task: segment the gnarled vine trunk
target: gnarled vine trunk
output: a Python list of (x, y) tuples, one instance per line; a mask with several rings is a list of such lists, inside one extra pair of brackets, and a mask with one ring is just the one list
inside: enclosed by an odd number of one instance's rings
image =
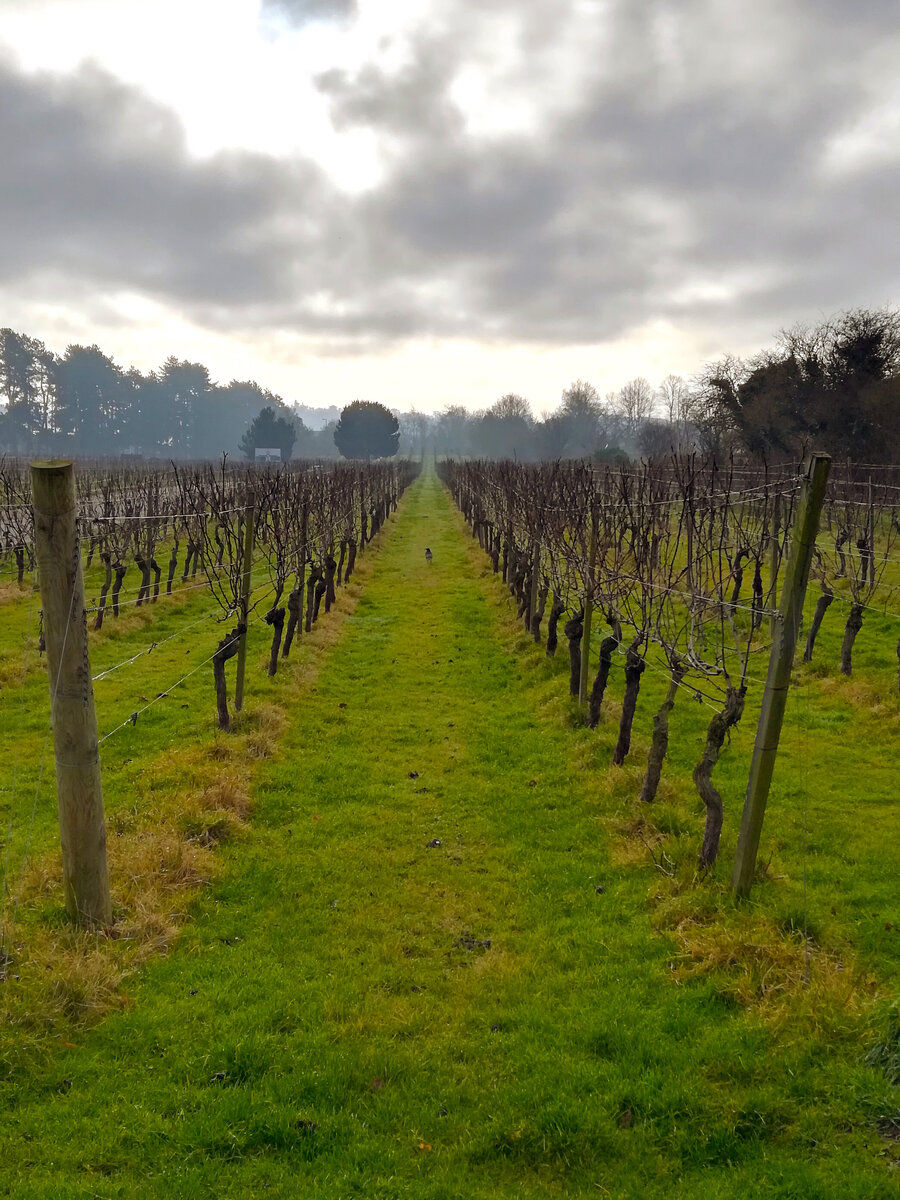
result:
[(752, 604), (752, 629), (757, 629), (763, 624), (764, 594), (760, 560), (757, 556), (754, 561), (754, 572), (752, 588), (753, 597)]
[(815, 642), (826, 611), (834, 599), (834, 592), (824, 580), (821, 583), (821, 594), (817, 601), (812, 622), (807, 636), (803, 658), (803, 661), (808, 662), (812, 660)]
[(118, 617), (119, 613), (119, 596), (127, 569), (125, 565), (118, 561), (113, 567), (115, 577), (112, 592), (112, 608), (114, 616)]
[(555, 590), (547, 627), (546, 657), (554, 657), (558, 644), (558, 622), (566, 608), (559, 593)]
[(314, 597), (314, 605), (312, 618), (314, 624), (318, 619), (321, 603), (327, 592), (328, 587), (324, 573), (320, 572), (319, 577), (316, 583)]
[(711, 782), (711, 774), (720, 756), (728, 732), (740, 721), (743, 712), (746, 690), (744, 686), (737, 689), (728, 684), (725, 705), (722, 711), (715, 714), (708, 726), (706, 744), (702, 758), (693, 771), (693, 781), (706, 807), (706, 820), (703, 840), (698, 861), (701, 868), (711, 868), (717, 859), (723, 819), (723, 802), (720, 794)]
[(564, 633), (569, 643), (570, 671), (570, 695), (575, 697), (579, 696), (580, 678), (580, 647), (583, 634), (583, 626), (584, 612), (582, 608), (564, 625)]
[(225, 666), (228, 660), (237, 654), (241, 637), (246, 629), (246, 624), (240, 623), (219, 643), (213, 658), (213, 669), (216, 692), (218, 727), (223, 730), (228, 730), (230, 726), (230, 719), (227, 702), (227, 688), (225, 672)]
[(729, 602), (729, 607), (732, 612), (736, 610), (739, 600), (743, 581), (744, 573), (743, 563), (745, 559), (749, 557), (749, 551), (742, 548), (735, 557), (732, 573), (733, 584), (732, 593)]
[(540, 628), (546, 607), (549, 590), (549, 584), (545, 584), (539, 593), (536, 611), (532, 616), (531, 631), (535, 643), (540, 644), (541, 638)]
[(852, 675), (852, 654), (855, 641), (863, 622), (863, 605), (859, 603), (853, 603), (850, 608), (841, 645), (841, 672), (848, 677)]
[(674, 705), (678, 690), (686, 671), (678, 659), (674, 659), (670, 664), (670, 683), (665, 699), (653, 718), (653, 730), (647, 768), (639, 799), (643, 802), (649, 803), (655, 800), (661, 776), (663, 764), (667, 754), (669, 734), (669, 715)]
[(273, 633), (268, 670), (269, 677), (276, 675), (279, 652), (283, 633), (285, 618), (285, 607), (274, 607), (266, 613), (265, 622), (273, 628)]
[(626, 652), (625, 673), (625, 686), (618, 738), (613, 754), (612, 761), (613, 765), (622, 765), (630, 749), (631, 733), (641, 681), (646, 665), (640, 650), (641, 638), (634, 641)]
[(94, 631), (102, 629), (107, 597), (112, 581), (112, 572), (111, 559), (109, 553), (101, 551), (101, 561), (105, 569), (105, 578), (101, 588), (97, 611), (93, 625)]
[(290, 650), (295, 633), (301, 618), (302, 602), (302, 597), (300, 589), (296, 589), (289, 594), (287, 602), (288, 618), (282, 651), (282, 657), (287, 658)]
[(619, 637), (613, 634), (601, 640), (598, 669), (592, 687), (589, 699), (589, 727), (595, 729), (599, 723), (602, 705), (612, 663), (612, 658), (619, 644)]
[(135, 556), (135, 561), (141, 574), (141, 581), (136, 601), (136, 607), (140, 607), (144, 602), (149, 600), (150, 594), (150, 580), (151, 574), (149, 561), (141, 555)]
[(321, 569), (318, 566), (312, 565), (306, 586), (307, 593), (306, 600), (305, 633), (310, 633), (314, 616), (314, 611), (316, 600), (316, 589), (322, 577)]
[(347, 551), (347, 539), (342, 537), (340, 544), (340, 551), (336, 578), (336, 582), (339, 587), (343, 583), (343, 572)]
[(589, 699), (589, 728), (596, 728), (599, 723), (602, 705), (612, 663), (612, 657), (622, 640), (621, 625), (617, 616), (613, 613), (607, 613), (607, 623), (613, 632), (601, 642), (598, 668)]
[(170, 595), (172, 591), (173, 582), (177, 566), (177, 561), (179, 545), (177, 539), (172, 548), (169, 562), (166, 589), (166, 594)]
[(330, 553), (325, 560), (325, 571), (324, 582), (325, 612), (329, 612), (336, 598), (334, 582), (337, 563)]

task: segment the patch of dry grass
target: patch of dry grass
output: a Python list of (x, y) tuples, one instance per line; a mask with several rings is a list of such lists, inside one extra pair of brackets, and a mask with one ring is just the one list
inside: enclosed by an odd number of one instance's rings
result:
[(674, 940), (676, 952), (671, 964), (671, 978), (677, 983), (707, 979), (721, 999), (762, 1016), (768, 1022), (780, 1026), (796, 1022), (799, 1028), (857, 1029), (879, 997), (875, 977), (862, 970), (848, 948), (821, 945), (792, 921), (779, 923), (773, 915), (735, 904), (726, 883), (710, 878), (701, 881), (695, 867), (695, 845), (691, 838), (680, 840), (677, 813), (665, 806), (646, 806), (633, 801), (626, 812), (607, 822), (616, 836), (611, 840), (611, 857), (618, 866), (653, 865), (656, 873), (649, 895), (654, 927)]
[(0, 584), (0, 604), (19, 599), (23, 596), (27, 594), (31, 587), (30, 580), (26, 580), (21, 584), (17, 583), (15, 579)]
[(672, 936), (678, 948), (672, 963), (672, 978), (677, 982), (707, 978), (713, 981), (718, 996), (761, 1016), (768, 1023), (780, 1027), (790, 1025), (808, 1031), (811, 1026), (835, 1035), (860, 1029), (860, 1020), (870, 1012), (879, 998), (875, 976), (861, 969), (851, 954), (820, 946), (801, 930), (781, 927), (770, 915), (736, 910), (727, 913), (725, 904), (697, 903), (697, 895), (686, 892), (660, 903), (654, 918), (656, 927)]

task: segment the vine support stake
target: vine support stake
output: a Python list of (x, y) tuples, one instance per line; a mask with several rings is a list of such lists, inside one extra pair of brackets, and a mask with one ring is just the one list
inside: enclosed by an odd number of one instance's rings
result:
[(593, 585), (596, 566), (598, 531), (598, 515), (596, 507), (592, 506), (588, 561), (588, 572), (585, 586), (583, 632), (581, 646), (581, 665), (580, 670), (578, 703), (581, 708), (586, 707), (588, 696), (588, 680), (590, 660), (590, 646), (593, 606)]
[(77, 503), (73, 463), (65, 460), (48, 460), (31, 463), (35, 543), (47, 655), (56, 774), (65, 902), (68, 917), (87, 929), (112, 925), (97, 724), (88, 649), (84, 589), (77, 524)]
[(736, 896), (743, 897), (749, 893), (754, 875), (763, 821), (779, 743), (798, 632), (831, 461), (830, 455), (815, 453), (808, 461), (785, 574), (755, 742), (733, 869), (732, 889)]
[(255, 497), (251, 494), (248, 498), (245, 514), (243, 555), (241, 581), (241, 592), (239, 612), (239, 619), (245, 628), (240, 637), (237, 658), (234, 707), (236, 711), (241, 711), (243, 705), (249, 609), (253, 552), (254, 547), (256, 507)]

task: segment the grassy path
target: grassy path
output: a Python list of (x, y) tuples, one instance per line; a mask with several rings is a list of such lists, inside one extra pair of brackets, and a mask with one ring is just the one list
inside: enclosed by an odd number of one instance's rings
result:
[(71, 1049), (61, 1049), (38, 1072), (0, 1088), (0, 1193), (20, 1197), (429, 1197), (887, 1197), (890, 1181), (855, 1125), (859, 1092), (875, 1090), (874, 1074), (811, 1037), (788, 1044), (726, 1002), (712, 985), (675, 986), (670, 977), (671, 945), (651, 932), (644, 875), (609, 863), (595, 781), (572, 752), (572, 731), (544, 710), (539, 682), (515, 656), (496, 595), (436, 478), (427, 475), (408, 493), (361, 600), (313, 686), (297, 696), (291, 727), (258, 781), (253, 838), (229, 850), (227, 878), (201, 900), (174, 953), (143, 970), (130, 1012), (111, 1017)]

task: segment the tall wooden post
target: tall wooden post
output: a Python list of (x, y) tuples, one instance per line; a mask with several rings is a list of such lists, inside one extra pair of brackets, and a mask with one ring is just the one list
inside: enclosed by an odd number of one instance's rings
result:
[(51, 460), (32, 463), (31, 472), (35, 540), (48, 667), (66, 910), (73, 920), (87, 928), (112, 924), (97, 726), (88, 651), (84, 590), (77, 525), (77, 504), (73, 463), (68, 461)]
[(593, 606), (593, 588), (596, 565), (598, 533), (598, 517), (596, 506), (592, 510), (589, 542), (588, 565), (587, 575), (585, 583), (583, 631), (581, 646), (581, 658), (578, 703), (583, 708), (587, 702), (590, 655), (590, 646)]
[(749, 892), (754, 874), (762, 826), (779, 743), (798, 632), (831, 461), (827, 454), (813, 454), (808, 463), (787, 564), (757, 731), (734, 863), (732, 886), (735, 895), (746, 896)]
[(252, 564), (255, 534), (255, 525), (256, 507), (255, 496), (250, 494), (245, 512), (244, 538), (239, 615), (240, 623), (244, 625), (244, 631), (240, 637), (237, 658), (234, 706), (236, 711), (240, 711), (243, 704), (246, 661), (247, 631), (251, 585)]

